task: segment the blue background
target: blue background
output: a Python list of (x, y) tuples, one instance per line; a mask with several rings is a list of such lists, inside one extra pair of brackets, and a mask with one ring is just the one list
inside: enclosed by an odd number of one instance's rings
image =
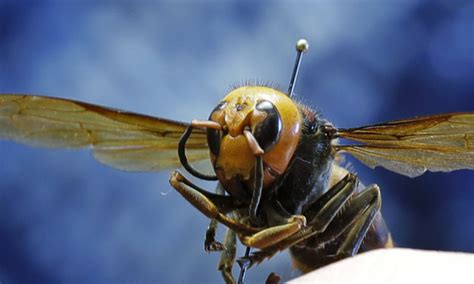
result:
[[(396, 1), (259, 2), (207, 1), (183, 2), (117, 1), (112, 4), (104, 1), (36, 1), (26, 2), (0, 0), (0, 92), (40, 94), (81, 100), (152, 115), (186, 121), (196, 118), (204, 118), (233, 84), (249, 79), (267, 80), (287, 87), (294, 59), (294, 42), (301, 37), (307, 38), (311, 46), (304, 59), (296, 90), (298, 99), (321, 111), (324, 116), (340, 127), (352, 127), (419, 115), (458, 111), (474, 111), (474, 35), (473, 22), (474, 6), (472, 1)], [(2, 140), (0, 149), (0, 282), (5, 283), (85, 283), (137, 283), (222, 282), (216, 270), (218, 254), (207, 255), (203, 250), (204, 234), (208, 221), (171, 189), (167, 182), (169, 172), (132, 174), (111, 169), (96, 162), (86, 150), (75, 151), (35, 149)], [(358, 172), (365, 184), (378, 183), (382, 189), (384, 214), (396, 242), (403, 247), (474, 252), (474, 172), (429, 173), (413, 180), (381, 169), (371, 170), (349, 157), (350, 167)], [(285, 252), (250, 272), (248, 278), (251, 283), (262, 282), (269, 272), (277, 271), (287, 280), (298, 275)]]

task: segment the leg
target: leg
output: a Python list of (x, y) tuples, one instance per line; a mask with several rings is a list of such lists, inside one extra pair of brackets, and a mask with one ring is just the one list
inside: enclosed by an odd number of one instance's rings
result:
[(302, 215), (294, 215), (288, 219), (286, 224), (279, 225), (267, 228), (256, 233), (252, 235), (241, 235), (240, 239), (243, 244), (249, 247), (263, 249), (267, 247), (271, 246), (284, 240), (298, 232), (306, 226), (306, 218)]
[(240, 234), (247, 235), (253, 234), (259, 232), (261, 229), (244, 224), (226, 216), (227, 213), (240, 207), (234, 203), (232, 198), (228, 196), (223, 196), (206, 192), (193, 184), (177, 171), (173, 171), (170, 178), (170, 183), (181, 195), (206, 216), (211, 219), (215, 219), (229, 228)]
[[(307, 224), (304, 216), (300, 215), (296, 215), (291, 217), (287, 220), (287, 224), (272, 227), (262, 230), (237, 221), (226, 216), (228, 205), (224, 208), (220, 208), (212, 201), (227, 201), (228, 196), (223, 196), (212, 194), (201, 189), (194, 185), (181, 174), (175, 170), (171, 176), (170, 181), (171, 185), (187, 200), (206, 216), (211, 219), (215, 219), (241, 235), (241, 240), (244, 245), (259, 248), (263, 248), (284, 239), (298, 231)], [(224, 212), (220, 210), (226, 210)]]
[[(245, 256), (238, 259), (237, 261), (241, 268), (239, 283), (240, 284), (240, 280), (244, 278), (246, 270), (254, 264), (253, 259), (254, 255), (267, 250), (262, 250), (249, 256), (250, 248), (253, 247), (263, 249), (282, 242), (301, 232), (306, 225), (306, 220), (304, 216), (300, 215), (295, 215), (287, 219), (287, 224), (270, 227), (250, 236), (240, 236), (240, 239), (243, 244), (247, 246), (247, 250)], [(266, 282), (270, 283), (277, 283), (275, 279), (279, 279), (279, 275), (270, 275)], [(277, 249), (272, 255), (278, 251)]]
[(365, 237), (370, 226), (374, 220), (381, 207), (381, 197), (380, 190), (377, 185), (372, 185), (365, 189), (365, 191), (360, 194), (360, 199), (356, 202), (360, 202), (362, 204), (366, 203), (367, 204), (366, 208), (359, 217), (357, 217), (354, 224), (350, 230), (345, 240), (335, 255), (341, 256), (342, 258), (355, 255), (358, 252), (362, 242)]
[(212, 219), (206, 231), (205, 241), (204, 248), (206, 252), (208, 252), (221, 251), (225, 249), (225, 246), (221, 243), (219, 241), (215, 240), (215, 236), (218, 224), (218, 223), (216, 219)]
[(346, 207), (333, 221), (324, 232), (318, 234), (316, 238), (310, 243), (308, 245), (315, 248), (324, 246), (325, 244), (334, 240), (344, 234), (346, 234), (343, 244), (341, 244), (340, 251), (346, 251), (349, 247), (356, 250), (355, 254), (358, 250), (362, 241), (365, 236), (370, 225), (374, 219), (381, 206), (381, 198), (380, 191), (377, 185), (370, 185), (361, 192), (357, 194), (351, 199)]
[(220, 270), (224, 279), (226, 284), (235, 284), (235, 280), (232, 274), (232, 269), (235, 258), (236, 250), (236, 235), (234, 231), (227, 229), (224, 239), (224, 246), (225, 248), (222, 253), (218, 267), (218, 270)]
[(261, 262), (266, 258), (270, 258), (279, 251), (290, 247), (316, 234), (325, 230), (356, 189), (357, 185), (357, 177), (353, 174), (348, 174), (315, 202), (312, 206), (307, 209), (304, 213), (310, 220), (310, 226), (299, 231), (295, 234), (277, 243), (274, 243), (272, 247), (261, 251), (255, 252), (252, 257), (255, 256), (253, 261)]
[[(216, 219), (212, 219), (206, 231), (205, 243), (204, 248), (206, 252), (217, 251), (221, 251), (225, 249), (225, 246), (221, 243), (215, 240), (216, 231), (217, 229), (218, 223)], [(219, 182), (216, 188), (216, 194), (220, 195), (224, 195), (224, 190), (221, 185)]]
[[(260, 251), (255, 252), (252, 256), (247, 259), (253, 264), (261, 262), (266, 258), (271, 257), (279, 251), (286, 249), (314, 236), (314, 242), (307, 243), (306, 246), (316, 249), (335, 239), (348, 231), (347, 237), (336, 254), (339, 258), (343, 253), (347, 254), (349, 250), (357, 252), (364, 237), (368, 229), (380, 207), (380, 191), (376, 185), (371, 186), (355, 196), (348, 204), (348, 198), (355, 189), (357, 181), (354, 176), (345, 178), (324, 195), (320, 198), (327, 199), (325, 206), (319, 206), (323, 209), (313, 216), (319, 216), (326, 220), (325, 222), (313, 220), (310, 221), (311, 227), (304, 228), (294, 235), (282, 241)], [(328, 199), (325, 195), (333, 195)], [(310, 209), (307, 212), (317, 212)], [(346, 209), (341, 210), (345, 204)]]
[(316, 233), (325, 231), (328, 226), (355, 191), (358, 184), (358, 179), (354, 174), (350, 173), (337, 183), (304, 212), (304, 214), (310, 221), (309, 223)]
[(303, 244), (291, 247), (291, 251), (292, 257), (300, 270), (307, 272), (347, 257), (352, 256), (361, 251), (361, 242), (367, 240), (369, 228), (375, 224), (376, 219), (380, 212), (380, 193), (377, 186), (373, 185), (365, 189), (354, 197), (340, 215), (338, 215), (325, 232), (314, 236)]

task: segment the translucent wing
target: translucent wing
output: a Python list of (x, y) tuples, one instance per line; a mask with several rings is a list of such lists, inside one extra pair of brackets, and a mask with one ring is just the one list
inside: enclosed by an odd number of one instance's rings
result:
[[(85, 147), (91, 147), (95, 158), (106, 164), (119, 169), (133, 171), (155, 171), (178, 166), (177, 147), (180, 136), (188, 125), (184, 123), (122, 111), (70, 100), (55, 98), (26, 95), (0, 95), (0, 139), (12, 140), (34, 146), (76, 148)], [(187, 144), (187, 156), (190, 161), (196, 161), (208, 158), (208, 152), (206, 134), (203, 130), (195, 129)]]
[(349, 129), (339, 129), (337, 135), (340, 137), (359, 142), (361, 144), (343, 145), (337, 145), (336, 149), (350, 153), (371, 168), (381, 166), (398, 173), (412, 177), (420, 175), (427, 171), (449, 171), (461, 169), (474, 169), (474, 113), (449, 113), (437, 115), (420, 117), (411, 119), (394, 121), (375, 125)]

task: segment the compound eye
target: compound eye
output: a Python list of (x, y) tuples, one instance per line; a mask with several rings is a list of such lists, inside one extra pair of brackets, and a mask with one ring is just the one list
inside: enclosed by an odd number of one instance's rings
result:
[[(210, 151), (210, 152), (216, 156), (218, 155), (220, 146), (222, 135), (221, 131), (215, 129), (209, 128), (207, 128), (207, 140)], [(219, 112), (221, 112), (224, 108), (226, 104), (226, 102), (221, 102), (214, 108), (209, 117), (209, 120), (214, 120), (215, 122), (216, 117), (214, 116), (219, 116)]]
[(256, 109), (260, 112), (265, 113), (264, 118), (254, 126), (253, 131), (254, 136), (262, 149), (265, 151), (267, 151), (279, 141), (282, 127), (282, 123), (279, 112), (276, 108), (271, 102), (267, 101), (262, 101), (257, 104)]

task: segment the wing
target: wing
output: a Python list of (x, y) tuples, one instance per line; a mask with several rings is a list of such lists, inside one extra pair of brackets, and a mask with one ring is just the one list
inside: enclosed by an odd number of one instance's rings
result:
[(427, 171), (449, 171), (461, 169), (474, 169), (474, 113), (468, 112), (466, 113), (452, 113), (420, 117), (411, 119), (394, 121), (375, 125), (349, 129), (339, 129), (337, 135), (340, 137), (359, 142), (361, 144), (341, 145), (336, 145), (336, 150), (348, 152), (367, 165), (372, 168), (380, 166), (395, 172), (412, 177), (420, 175)]
[[(26, 95), (0, 95), (0, 139), (12, 140), (33, 146), (71, 148), (91, 147), (95, 158), (108, 165), (122, 170), (135, 171), (157, 171), (167, 168), (179, 166), (179, 160), (177, 154), (177, 147), (180, 136), (189, 124), (122, 111), (70, 100), (55, 98)], [(187, 144), (187, 156), (190, 161), (196, 161), (208, 158), (208, 150), (205, 130), (195, 129)]]

